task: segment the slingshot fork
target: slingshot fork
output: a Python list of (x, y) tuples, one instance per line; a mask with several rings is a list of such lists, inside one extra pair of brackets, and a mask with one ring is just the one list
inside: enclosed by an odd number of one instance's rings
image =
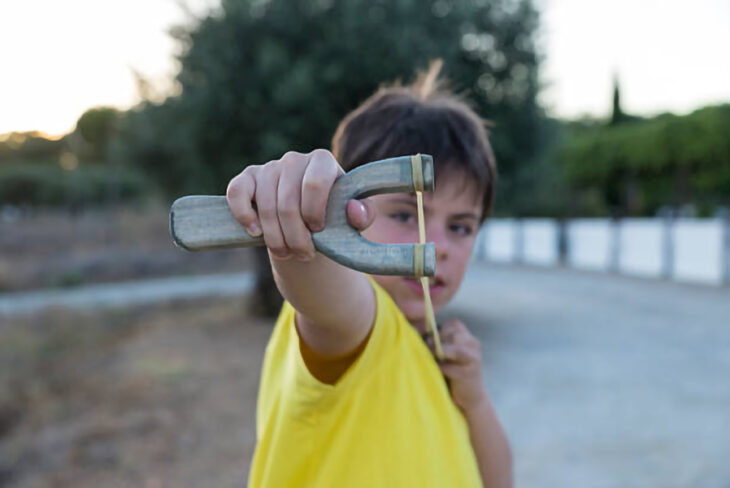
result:
[[(366, 239), (348, 223), (346, 213), (347, 200), (385, 193), (433, 191), (434, 187), (433, 157), (420, 154), (386, 159), (362, 165), (337, 178), (331, 189), (326, 208), (325, 229), (312, 234), (313, 245), (318, 251), (344, 266), (370, 274), (414, 276), (435, 276), (435, 247), (433, 243), (397, 244), (377, 244)], [(173, 240), (181, 248), (191, 251), (265, 245), (263, 237), (252, 237), (234, 217), (224, 196), (184, 196), (173, 202), (170, 213), (170, 228)]]

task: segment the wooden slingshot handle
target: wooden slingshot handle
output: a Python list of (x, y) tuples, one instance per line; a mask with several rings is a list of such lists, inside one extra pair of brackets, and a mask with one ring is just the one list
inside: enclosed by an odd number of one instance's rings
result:
[[(387, 159), (362, 165), (337, 178), (330, 192), (326, 209), (325, 229), (312, 234), (314, 246), (318, 251), (344, 266), (370, 274), (416, 276), (435, 276), (435, 248), (433, 243), (421, 244), (376, 244), (362, 237), (358, 231), (348, 224), (346, 213), (347, 200), (385, 193), (433, 191), (434, 185), (433, 158), (428, 155), (415, 155)], [(181, 248), (191, 251), (265, 245), (262, 237), (251, 237), (232, 214), (224, 196), (187, 196), (177, 199), (172, 205), (170, 215), (170, 228), (173, 240)]]

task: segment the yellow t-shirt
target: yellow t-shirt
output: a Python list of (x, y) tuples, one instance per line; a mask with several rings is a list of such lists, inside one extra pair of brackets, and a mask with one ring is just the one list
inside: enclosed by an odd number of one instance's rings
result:
[(377, 308), (375, 323), (363, 352), (334, 385), (323, 384), (309, 372), (300, 353), (299, 338), (294, 323), (295, 312), (291, 304), (285, 303), (274, 329), (265, 353), (257, 410), (257, 444), (249, 477), (249, 487), (419, 487), (482, 487), (475, 455), (471, 447), (466, 421), (451, 399), (446, 383), (430, 351), (385, 290), (371, 280), (375, 289)]

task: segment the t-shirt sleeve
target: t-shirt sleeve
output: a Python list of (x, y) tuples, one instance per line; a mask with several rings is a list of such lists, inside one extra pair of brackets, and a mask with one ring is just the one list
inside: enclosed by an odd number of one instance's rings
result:
[(375, 297), (376, 307), (375, 320), (364, 345), (356, 358), (333, 385), (319, 380), (320, 375), (310, 370), (302, 354), (302, 344), (295, 325), (295, 310), (289, 303), (285, 302), (268, 346), (264, 367), (266, 371), (266, 361), (273, 361), (273, 357), (278, 357), (277, 361), (285, 360), (291, 366), (300, 386), (310, 389), (331, 391), (349, 388), (350, 383), (361, 380), (382, 361), (385, 355), (392, 354), (405, 326), (408, 326), (408, 322), (389, 295), (375, 280), (368, 276)]
[(387, 355), (394, 354), (397, 349), (397, 344), (401, 340), (406, 327), (410, 327), (405, 317), (387, 292), (375, 280), (368, 276), (376, 297), (376, 311), (375, 318), (368, 342), (359, 357), (350, 367), (340, 380), (345, 388), (350, 381), (361, 379), (380, 365)]

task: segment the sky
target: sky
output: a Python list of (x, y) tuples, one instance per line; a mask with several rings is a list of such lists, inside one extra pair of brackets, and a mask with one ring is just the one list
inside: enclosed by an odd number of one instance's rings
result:
[(540, 99), (552, 115), (575, 118), (582, 115), (605, 116), (609, 113), (612, 97), (612, 80), (615, 73), (618, 77), (621, 89), (622, 108), (627, 112), (642, 115), (649, 115), (667, 111), (684, 114), (704, 105), (730, 101), (730, 0), (723, 0), (535, 0), (542, 13), (541, 45), (545, 59), (542, 72), (543, 82), (548, 85)]
[[(174, 57), (178, 47), (168, 34), (169, 27), (186, 20), (186, 16), (175, 0), (1, 0), (0, 25), (0, 134), (12, 131), (38, 130), (54, 136), (71, 131), (80, 115), (91, 106), (103, 105), (127, 108), (139, 101), (133, 69), (142, 74), (161, 90), (170, 89), (176, 68)], [(203, 11), (216, 0), (186, 0), (194, 12)]]
[[(544, 58), (541, 75), (545, 87), (540, 100), (551, 115), (570, 119), (583, 116), (606, 117), (610, 111), (613, 75), (619, 76), (624, 111), (642, 116), (668, 111), (684, 114), (704, 105), (730, 101), (730, 27), (730, 0), (569, 0), (534, 0), (543, 15), (537, 43)], [(0, 132), (38, 130), (54, 136), (73, 130), (77, 118), (89, 107), (103, 105), (127, 108), (139, 102), (133, 70), (143, 74), (162, 92), (171, 89), (176, 67), (174, 56), (178, 48), (167, 32), (169, 27), (187, 19), (177, 0), (3, 0), (0, 28)], [(203, 12), (217, 4), (217, 0), (184, 0), (194, 12)]]

